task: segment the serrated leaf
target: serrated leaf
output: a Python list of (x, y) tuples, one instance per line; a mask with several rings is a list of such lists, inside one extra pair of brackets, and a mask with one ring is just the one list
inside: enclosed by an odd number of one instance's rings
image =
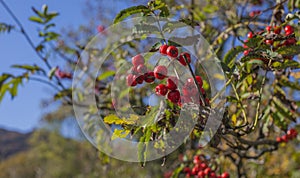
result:
[(119, 12), (115, 18), (113, 23), (115, 24), (134, 14), (140, 13), (142, 12), (146, 14), (150, 12), (150, 9), (148, 7), (141, 5), (137, 6), (136, 6), (125, 9)]
[(245, 50), (242, 46), (238, 46), (234, 48), (233, 48), (226, 53), (226, 55), (225, 55), (223, 60), (224, 64), (226, 64), (230, 69), (233, 65), (237, 55)]
[(278, 49), (276, 52), (284, 56), (292, 56), (300, 54), (300, 45), (295, 45), (291, 46), (284, 46)]
[(35, 16), (33, 16), (29, 17), (29, 19), (30, 21), (42, 24), (44, 23), (43, 19), (39, 17)]
[(123, 120), (117, 116), (113, 114), (109, 115), (104, 118), (104, 122), (108, 124), (112, 124), (121, 125), (125, 123), (124, 120)]
[(134, 34), (147, 34), (157, 32), (159, 32), (159, 30), (157, 26), (146, 24), (138, 24), (134, 26), (133, 31)]
[(111, 70), (109, 71), (107, 71), (98, 76), (97, 79), (99, 81), (106, 79), (109, 77), (113, 76), (113, 74), (114, 76), (116, 72)]
[(114, 129), (114, 131), (111, 137), (111, 140), (114, 140), (118, 138), (126, 138), (130, 132), (130, 130), (116, 129)]

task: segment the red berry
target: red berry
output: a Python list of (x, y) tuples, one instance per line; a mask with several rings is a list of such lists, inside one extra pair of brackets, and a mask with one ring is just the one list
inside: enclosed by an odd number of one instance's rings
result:
[(211, 173), (211, 167), (210, 169), (209, 167), (204, 170), (205, 175), (209, 175), (210, 171)]
[(154, 82), (155, 81), (154, 72), (150, 71), (152, 72), (148, 72), (144, 74), (144, 78), (145, 82), (150, 83)]
[(208, 177), (211, 178), (216, 178), (217, 177), (215, 172), (211, 172)]
[(154, 73), (155, 78), (162, 80), (163, 79), (167, 76), (168, 71), (166, 67), (164, 66), (157, 66), (156, 68), (155, 66)]
[(284, 43), (284, 45), (290, 46), (288, 45), (293, 45), (298, 41), (294, 38), (291, 38), (287, 39)]
[(200, 88), (203, 86), (203, 82), (201, 77), (199, 76), (195, 76), (195, 78)]
[(191, 173), (191, 169), (189, 167), (185, 167), (183, 170), (184, 173)]
[(142, 84), (144, 80), (144, 75), (133, 75), (133, 79), (137, 82), (135, 83)]
[(245, 50), (244, 52), (244, 56), (247, 56), (250, 52), (250, 50)]
[(174, 91), (170, 91), (167, 96), (168, 99), (173, 103), (177, 103), (180, 99), (180, 92), (177, 90), (172, 90)]
[(199, 171), (197, 175), (198, 175), (198, 178), (204, 178), (206, 174), (202, 171)]
[(272, 28), (271, 26), (267, 26), (266, 29), (267, 32), (269, 32), (273, 29)]
[(159, 52), (163, 55), (167, 55), (167, 49), (169, 46), (165, 44), (161, 46), (160, 45)]
[(98, 27), (97, 25), (97, 31), (100, 33), (104, 31), (105, 27), (103, 25), (99, 25)]
[(251, 11), (249, 14), (250, 17), (254, 17), (256, 15), (255, 11)]
[(253, 38), (253, 33), (251, 32), (250, 31), (247, 35), (248, 38)]
[[(188, 63), (191, 63), (191, 58), (189, 53), (185, 52), (184, 52), (180, 54), (178, 61), (184, 66), (188, 65), (187, 64), (186, 61), (187, 60)], [(184, 59), (186, 58), (186, 60)]]
[(128, 86), (136, 86), (137, 84), (137, 83), (134, 79), (133, 74), (128, 74), (126, 78), (126, 82)]
[(293, 128), (289, 130), (288, 129), (287, 134), (289, 138), (293, 138), (297, 137), (297, 133), (298, 134), (296, 130)]
[(288, 142), (288, 138), (287, 135), (283, 135), (281, 138), (283, 142)]
[(230, 177), (229, 173), (225, 172), (221, 175), (221, 178), (230, 178)]
[(173, 57), (171, 58), (176, 58), (178, 55), (178, 49), (174, 46), (170, 46), (166, 49), (168, 50), (166, 51), (168, 56)]
[(265, 40), (265, 43), (268, 45), (273, 45), (273, 40)]
[(142, 73), (143, 74), (147, 72), (147, 67), (143, 64), (139, 64), (141, 65), (138, 65), (136, 69), (138, 73)]
[(281, 137), (276, 137), (276, 142), (281, 143), (282, 141)]
[(292, 26), (288, 25), (284, 28), (285, 33), (287, 36), (293, 34), (294, 32), (294, 28)]
[(249, 47), (245, 44), (250, 40), (245, 40), (243, 44), (244, 49), (245, 48), (247, 48)]
[(144, 57), (143, 56), (139, 54), (139, 55), (134, 56), (132, 59), (132, 64), (135, 66), (137, 66), (141, 64), (144, 64), (145, 60), (144, 62)]
[(208, 167), (206, 163), (201, 163), (200, 166), (201, 169), (204, 170)]
[(165, 96), (167, 94), (168, 90), (166, 86), (167, 85), (161, 84), (160, 84), (156, 86), (155, 90), (157, 95)]
[(276, 34), (280, 34), (281, 32), (281, 27), (279, 27), (275, 26), (274, 29), (274, 33)]
[(178, 79), (176, 77), (172, 76), (170, 76), (167, 80), (167, 84), (166, 85), (169, 90), (173, 90), (177, 89)]
[(191, 172), (192, 175), (197, 175), (199, 171), (199, 169), (196, 165), (195, 168), (194, 166)]

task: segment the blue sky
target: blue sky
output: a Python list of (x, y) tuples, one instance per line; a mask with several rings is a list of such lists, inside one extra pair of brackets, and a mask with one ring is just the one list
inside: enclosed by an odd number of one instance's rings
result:
[[(0, 127), (12, 130), (17, 130), (22, 132), (26, 132), (30, 131), (37, 126), (41, 116), (42, 116), (42, 112), (46, 112), (47, 108), (42, 110), (40, 105), (42, 99), (50, 98), (50, 88), (39, 83), (29, 82), (20, 87), (18, 95), (13, 101), (9, 95), (5, 96), (0, 106)], [(36, 24), (28, 21), (29, 16), (33, 15), (31, 8), (33, 6), (40, 10), (43, 4), (47, 4), (50, 11), (56, 10), (61, 14), (55, 19), (56, 25), (57, 23), (56, 30), (58, 31), (64, 27), (72, 26), (76, 26), (80, 24), (84, 24), (85, 20), (82, 14), (82, 8), (84, 5), (84, 0), (80, 0), (72, 1), (68, 0), (64, 1), (54, 0), (25, 0), (27, 1), (11, 0), (6, 2), (7, 4), (23, 24), (26, 30), (34, 41), (37, 41), (36, 32), (37, 28)], [(0, 44), (1, 58), (0, 73), (5, 72), (14, 73), (18, 71), (10, 68), (11, 65), (16, 64), (34, 64), (32, 63), (42, 64), (39, 60), (22, 35), (15, 32), (8, 34), (0, 34)], [(6, 22), (4, 23), (14, 24), (12, 18), (5, 12), (3, 7), (0, 5), (0, 22)]]
[[(22, 132), (28, 132), (38, 126), (43, 113), (51, 111), (51, 107), (41, 109), (41, 99), (50, 99), (53, 95), (53, 91), (48, 87), (35, 82), (29, 82), (19, 88), (18, 96), (11, 100), (10, 96), (6, 95), (0, 105), (0, 128), (5, 128), (10, 130), (14, 130)], [(61, 1), (57, 0), (28, 0), (24, 1), (12, 0), (4, 0), (22, 23), (24, 27), (33, 41), (38, 42), (37, 33), (37, 24), (29, 21), (28, 18), (34, 14), (30, 8), (33, 7), (40, 10), (43, 4), (47, 4), (49, 11), (58, 11), (60, 14), (55, 20), (56, 25), (55, 30), (59, 32), (62, 28), (75, 27), (82, 24), (87, 24), (89, 19), (88, 19), (82, 14), (87, 0), (78, 0), (74, 1), (68, 0)], [(11, 69), (10, 66), (14, 64), (37, 64), (43, 66), (43, 64), (38, 58), (25, 39), (20, 33), (13, 32), (9, 34), (0, 34), (0, 46), (1, 56), (0, 75), (2, 72), (15, 74), (20, 70)], [(146, 0), (136, 1), (110, 0), (109, 3), (102, 1), (100, 1), (110, 14), (104, 14), (113, 17), (117, 14), (116, 13), (123, 9), (134, 5), (145, 4)], [(7, 13), (1, 5), (0, 8), (0, 23), (2, 22), (15, 25), (14, 21)], [(109, 24), (103, 24), (106, 26)]]

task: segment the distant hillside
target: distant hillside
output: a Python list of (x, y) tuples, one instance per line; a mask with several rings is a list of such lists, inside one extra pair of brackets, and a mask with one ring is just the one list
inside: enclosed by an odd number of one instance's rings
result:
[(27, 142), (29, 137), (30, 137), (31, 133), (25, 134), (19, 133), (14, 131), (10, 131), (3, 129), (0, 128), (0, 161), (1, 161), (9, 157), (10, 156), (22, 151), (27, 150), (29, 146)]

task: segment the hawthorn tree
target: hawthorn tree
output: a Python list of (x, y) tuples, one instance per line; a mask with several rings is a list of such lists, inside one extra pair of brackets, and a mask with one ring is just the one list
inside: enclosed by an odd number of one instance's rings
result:
[[(299, 171), (294, 171), (299, 163), (299, 156), (295, 153), (295, 158), (289, 161), (289, 168), (273, 170), (268, 166), (274, 164), (274, 156), (288, 148), (287, 154), (290, 156), (297, 151), (297, 134), (300, 110), (299, 112), (299, 57), (300, 51), (299, 38), (300, 0), (236, 0), (224, 1), (220, 0), (190, 1), (179, 0), (169, 1), (154, 0), (146, 3), (127, 8), (118, 13), (111, 23), (116, 24), (133, 17), (151, 18), (154, 22), (162, 18), (171, 18), (172, 20), (162, 26), (155, 26), (148, 21), (141, 20), (132, 29), (132, 36), (139, 35), (140, 38), (133, 38), (130, 42), (120, 38), (119, 47), (108, 53), (107, 68), (89, 79), (96, 82), (93, 91), (82, 91), (82, 98), (87, 93), (94, 92), (98, 107), (78, 104), (79, 96), (73, 96), (70, 81), (73, 77), (72, 71), (76, 69), (84, 70), (93, 66), (93, 58), (103, 51), (88, 48), (91, 38), (86, 36), (96, 29), (103, 36), (111, 35), (102, 24), (93, 30), (85, 26), (79, 34), (70, 32), (67, 38), (52, 30), (57, 13), (48, 11), (46, 4), (41, 10), (33, 9), (34, 15), (28, 19), (41, 27), (39, 33), (41, 41), (36, 43), (31, 40), (27, 32), (8, 6), (1, 0), (1, 4), (15, 21), (15, 25), (1, 23), (0, 32), (20, 31), (38, 56), (46, 64), (46, 68), (35, 64), (25, 65), (16, 64), (12, 67), (24, 70), (23, 74), (17, 76), (3, 72), (0, 78), (0, 100), (7, 93), (15, 97), (20, 84), (33, 80), (51, 86), (56, 92), (54, 99), (62, 101), (63, 105), (72, 105), (89, 109), (85, 116), (88, 123), (85, 129), (94, 132), (95, 122), (89, 122), (94, 115), (100, 115), (107, 127), (113, 132), (111, 140), (131, 137), (139, 141), (138, 157), (142, 166), (146, 166), (148, 142), (156, 140), (171, 132), (179, 120), (179, 115), (182, 110), (196, 108), (197, 115), (191, 118), (196, 123), (189, 136), (177, 150), (178, 158), (164, 156), (161, 163), (169, 168), (164, 177), (255, 177), (259, 176), (269, 177), (280, 176), (287, 177), (299, 175)], [(214, 84), (209, 81), (209, 76), (205, 70), (205, 65), (186, 49), (195, 40), (203, 39), (198, 36), (191, 36), (179, 38), (163, 38), (169, 32), (182, 28), (182, 24), (200, 31), (214, 52), (225, 75), (215, 75), (220, 81), (224, 81), (224, 85), (217, 94), (213, 92)], [(199, 141), (202, 135), (209, 134), (204, 128), (208, 117), (216, 110), (215, 101), (226, 92), (223, 105), (225, 109), (215, 134), (210, 135), (210, 143), (203, 148)], [(165, 103), (154, 106), (147, 104), (144, 100), (150, 93), (155, 93)], [(53, 66), (49, 53), (57, 55), (65, 61), (66, 68)], [(120, 118), (113, 110), (117, 108), (125, 112), (130, 108), (136, 113)], [(161, 35), (162, 40), (153, 42), (147, 39), (147, 35), (156, 32)], [(130, 102), (125, 105), (108, 94), (112, 92), (118, 93), (118, 100), (128, 96)], [(126, 87), (112, 91), (116, 77)], [(117, 73), (124, 61), (132, 64), (121, 74)], [(93, 51), (87, 55), (88, 63), (82, 62), (82, 54), (87, 48)], [(164, 150), (164, 145), (156, 145), (157, 152)], [(164, 63), (160, 59), (162, 55), (168, 60)], [(105, 46), (104, 51), (109, 51), (111, 46)], [(139, 120), (143, 116), (148, 116), (146, 120)], [(175, 64), (174, 71), (168, 69)], [(89, 85), (91, 81), (86, 81), (83, 85)], [(102, 141), (99, 134), (94, 137)], [(278, 160), (282, 161), (283, 153)], [(150, 65), (154, 57), (155, 63)], [(122, 45), (122, 40), (127, 41)]]

